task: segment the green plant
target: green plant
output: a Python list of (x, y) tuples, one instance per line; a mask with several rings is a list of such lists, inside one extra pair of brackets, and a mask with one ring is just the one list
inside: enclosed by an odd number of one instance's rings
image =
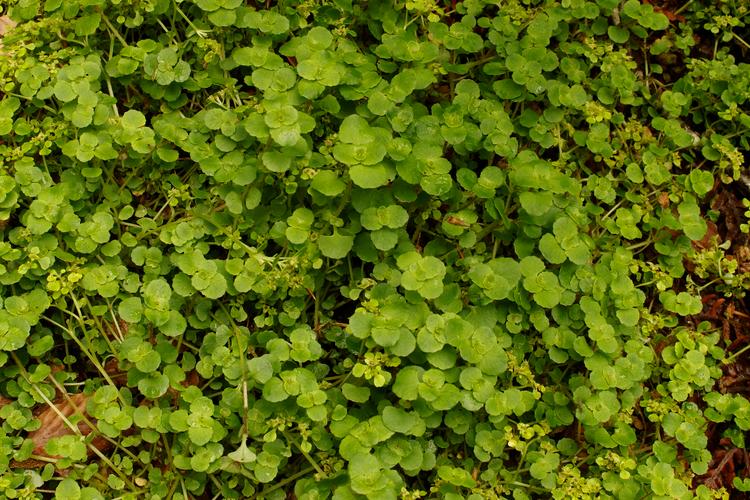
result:
[[(8, 12), (17, 23), (0, 42), (0, 201), (0, 395), (0, 496), (10, 498), (288, 498), (515, 498), (710, 498), (748, 487), (746, 468), (729, 484), (698, 485), (712, 464), (709, 422), (741, 448), (748, 425), (746, 397), (721, 390), (722, 368), (745, 352), (726, 354), (727, 338), (713, 325), (695, 320), (704, 313), (705, 290), (741, 298), (748, 276), (722, 239), (706, 241), (719, 218), (709, 199), (716, 190), (740, 179), (748, 141), (747, 64), (741, 62), (745, 10), (731, 2), (688, 2), (678, 15), (638, 0), (368, 1), (242, 2), (238, 0), (58, 1), (12, 0)], [(37, 410), (45, 405), (66, 426), (41, 449), (28, 436), (40, 426)], [(86, 400), (85, 411), (61, 419), (60, 398), (69, 393)], [(720, 33), (708, 56), (694, 34), (703, 29)]]

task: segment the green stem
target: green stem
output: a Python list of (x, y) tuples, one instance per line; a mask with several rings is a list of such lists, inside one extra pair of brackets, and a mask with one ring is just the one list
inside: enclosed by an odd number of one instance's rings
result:
[(157, 22), (165, 32), (165, 33), (169, 34), (170, 32), (170, 31), (163, 23), (159, 18), (157, 18)]
[(315, 470), (313, 467), (309, 467), (300, 471), (289, 477), (284, 480), (277, 483), (275, 485), (265, 489), (256, 495), (254, 498), (259, 499), (259, 500), (265, 498), (268, 494), (281, 488), (297, 480), (298, 479), (307, 475)]
[[(106, 78), (106, 82), (109, 95), (115, 99), (116, 99), (114, 93), (110, 77), (105, 73)], [(112, 105), (115, 116), (119, 117), (120, 116), (119, 111), (117, 106), (117, 102), (114, 102)]]
[(105, 23), (113, 35), (125, 46), (130, 46), (127, 42), (117, 29), (114, 26), (108, 18), (103, 12), (100, 12), (102, 19)]
[[(347, 381), (352, 374), (352, 369), (345, 374), (345, 375), (336, 385), (340, 387), (341, 386)], [(358, 353), (356, 357), (356, 359), (360, 359), (364, 351), (365, 345), (365, 341), (363, 340), (360, 345), (360, 348)]]
[[(93, 320), (95, 322), (100, 333), (107, 343), (110, 349), (110, 352), (114, 353), (117, 352), (114, 345), (110, 341), (107, 334), (112, 334), (118, 342), (122, 342), (124, 339), (124, 337), (118, 338), (114, 327), (108, 331), (98, 317), (93, 314), (93, 307), (90, 301), (86, 300), (86, 304)], [(75, 299), (75, 298), (71, 295)]]
[(240, 333), (240, 329), (231, 316), (230, 312), (223, 303), (219, 302), (219, 305), (221, 309), (226, 315), (231, 324), (237, 347), (237, 352), (241, 370), (242, 382), (241, 387), (243, 399), (243, 413), (242, 417), (243, 421), (243, 434), (247, 435), (248, 429), (248, 417), (249, 409), (247, 375), (247, 361), (246, 356), (247, 348), (243, 349), (243, 347), (239, 333)]
[(312, 297), (314, 302), (314, 312), (313, 314), (314, 330), (318, 336), (321, 329), (320, 320), (320, 301), (316, 295), (311, 292)]
[(324, 473), (322, 469), (319, 466), (306, 451), (302, 449), (301, 445), (297, 443), (294, 439), (285, 432), (282, 432), (288, 442), (292, 443), (302, 454), (304, 457), (311, 465), (317, 473), (323, 475)]
[(724, 364), (730, 364), (733, 360), (737, 358), (749, 350), (750, 350), (750, 344), (749, 344), (737, 351), (723, 361)]
[(749, 49), (750, 49), (750, 44), (743, 39), (743, 38), (736, 34), (737, 33), (732, 32), (733, 37), (744, 46)]
[(494, 230), (503, 225), (503, 219), (498, 219), (483, 228), (477, 235), (477, 241), (480, 241)]
[[(100, 334), (104, 339), (112, 353), (118, 352), (117, 350), (110, 340), (106, 332), (96, 316), (92, 314), (91, 317), (97, 328)], [(70, 296), (75, 306), (78, 313), (79, 323), (80, 323), (87, 341), (91, 344), (91, 340), (86, 335), (85, 324), (82, 311), (78, 301), (71, 291)], [(90, 302), (86, 299), (86, 304), (91, 312), (92, 311)]]
[(509, 482), (504, 482), (501, 484), (507, 485), (525, 488), (531, 491), (537, 492), (541, 492), (548, 491), (538, 487), (537, 487), (524, 483), (516, 481), (507, 481)]
[[(178, 485), (178, 481), (179, 480), (175, 479), (171, 482), (169, 490), (165, 498), (172, 498), (174, 492), (175, 492)], [(182, 476), (177, 476), (180, 477)]]
[[(117, 387), (106, 372), (101, 364), (84, 345), (73, 332), (72, 330), (46, 316), (42, 316), (42, 318), (56, 326), (68, 334), (79, 347), (81, 350), (95, 366), (107, 383), (116, 389)], [(123, 405), (127, 405), (127, 402), (123, 398), (119, 391), (117, 391), (118, 397)]]
[(113, 324), (119, 335), (119, 340), (122, 342), (125, 336), (120, 326), (120, 324), (115, 314), (114, 309), (111, 303), (108, 299), (105, 299), (107, 303), (108, 309), (112, 318)]
[(184, 500), (185, 499), (189, 499), (190, 497), (188, 494), (187, 489), (184, 482), (182, 474), (180, 477), (179, 475), (179, 482), (181, 486)]
[(723, 280), (720, 278), (715, 278), (707, 283), (698, 287), (697, 288), (698, 291), (702, 291), (712, 285), (721, 281)]
[[(29, 101), (33, 101), (34, 99), (30, 97), (22, 95), (23, 94), (18, 94), (11, 92), (5, 92), (4, 94), (6, 95), (15, 97)], [(50, 112), (54, 114), (55, 114), (59, 113), (49, 106), (45, 105), (40, 105), (42, 106), (37, 105), (37, 106)]]
[(626, 247), (626, 249), (631, 251), (639, 249), (647, 246), (653, 243), (651, 239), (650, 239), (645, 240), (645, 241), (631, 245)]
[(675, 12), (674, 10), (674, 15), (677, 16), (689, 6), (693, 3), (694, 0), (689, 0), (678, 9)]
[(198, 29), (179, 7), (176, 2), (173, 2), (174, 7), (177, 12), (187, 23), (194, 31), (197, 36), (201, 38), (205, 38), (205, 32), (208, 30), (202, 30)]
[(61, 31), (57, 31), (57, 35), (59, 40), (65, 41), (67, 43), (72, 43), (78, 45), (82, 47), (86, 47), (86, 44), (82, 42), (79, 40), (68, 38), (62, 35)]

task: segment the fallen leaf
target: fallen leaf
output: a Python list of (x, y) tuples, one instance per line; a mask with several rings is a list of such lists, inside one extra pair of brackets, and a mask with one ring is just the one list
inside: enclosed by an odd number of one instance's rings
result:
[(105, 372), (109, 375), (114, 383), (118, 385), (121, 385), (125, 383), (127, 379), (127, 372), (120, 369), (119, 365), (119, 361), (115, 358), (111, 358), (104, 364), (104, 368)]
[(4, 35), (18, 24), (10, 18), (11, 17), (7, 16), (0, 16), (0, 37), (4, 36)]
[[(61, 415), (67, 418), (76, 414), (85, 415), (85, 409), (87, 398), (84, 394), (76, 394), (69, 397), (69, 400), (65, 399), (53, 403), (55, 408), (49, 407), (43, 410), (37, 417), (42, 424), (38, 430), (29, 433), (28, 438), (34, 442), (34, 454), (45, 456), (47, 455), (44, 449), (48, 441), (53, 438), (59, 437), (74, 433), (60, 416)], [(79, 422), (78, 428), (83, 435), (87, 435), (91, 432), (91, 428), (83, 422)]]
[(658, 199), (658, 203), (663, 207), (661, 208), (666, 208), (670, 205), (669, 194), (666, 192), (661, 192), (659, 195)]
[[(86, 412), (86, 404), (88, 396), (81, 394), (75, 394), (52, 402), (55, 408), (48, 406), (35, 416), (42, 423), (38, 430), (30, 432), (27, 437), (34, 443), (33, 454), (38, 456), (50, 458), (62, 458), (49, 455), (44, 448), (50, 439), (56, 438), (76, 433), (68, 425), (62, 417), (68, 419), (74, 415), (81, 415), (89, 418)], [(12, 467), (33, 468), (43, 466), (45, 462), (38, 460), (31, 459), (23, 462), (12, 463)], [(91, 444), (101, 451), (106, 450), (111, 444), (101, 436), (96, 436)], [(92, 433), (92, 428), (83, 421), (78, 421), (77, 428), (81, 435), (87, 436)], [(89, 455), (94, 452), (89, 448)]]
[(468, 227), (471, 225), (470, 224), (463, 220), (457, 217), (453, 216), (447, 216), (444, 221), (450, 224), (464, 227)]
[(712, 248), (713, 244), (714, 237), (719, 236), (718, 228), (716, 224), (710, 220), (706, 220), (707, 226), (707, 231), (705, 235), (701, 240), (692, 242), (693, 247), (698, 250)]
[[(17, 23), (13, 21), (10, 17), (6, 15), (7, 16), (0, 16), (0, 39), (8, 32), (15, 27)], [(4, 54), (2, 50), (2, 40), (0, 40), (0, 56)]]
[(191, 370), (187, 375), (186, 379), (182, 383), (183, 387), (196, 386), (200, 384), (201, 380), (199, 375), (196, 370)]

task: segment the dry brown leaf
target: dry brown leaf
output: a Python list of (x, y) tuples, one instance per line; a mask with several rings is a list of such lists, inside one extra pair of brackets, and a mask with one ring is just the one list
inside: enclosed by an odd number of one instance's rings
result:
[(707, 226), (707, 231), (705, 235), (701, 240), (692, 242), (693, 247), (699, 250), (704, 249), (708, 249), (712, 248), (713, 241), (714, 237), (719, 236), (718, 229), (717, 225), (713, 222), (709, 220), (706, 220)]
[(11, 17), (7, 16), (0, 16), (0, 38), (6, 33), (16, 26), (17, 23), (10, 18)]
[[(34, 443), (33, 454), (44, 457), (53, 458), (60, 458), (49, 455), (44, 448), (49, 440), (74, 433), (64, 420), (61, 415), (68, 419), (74, 415), (80, 415), (88, 417), (86, 413), (86, 404), (88, 396), (81, 394), (74, 394), (66, 398), (62, 398), (53, 402), (54, 408), (48, 406), (36, 415), (42, 424), (38, 430), (30, 432), (27, 437)], [(15, 467), (32, 468), (43, 466), (45, 462), (34, 459), (12, 464)], [(110, 444), (104, 437), (96, 436), (92, 442), (93, 446), (100, 450), (106, 450)], [(77, 425), (78, 429), (83, 436), (91, 435), (92, 429), (85, 421), (80, 421)], [(89, 454), (93, 453), (89, 449)]]
[[(13, 28), (18, 24), (14, 22), (10, 17), (6, 15), (7, 16), (0, 16), (0, 56), (6, 55), (3, 50), (2, 37)], [(7, 222), (5, 221), (0, 221), (1, 222)]]
[[(37, 417), (42, 424), (38, 430), (29, 433), (28, 438), (34, 442), (34, 454), (47, 456), (44, 447), (50, 439), (74, 433), (63, 420), (60, 415), (64, 416), (66, 419), (75, 414), (86, 415), (85, 410), (87, 398), (84, 394), (75, 394), (66, 399), (53, 402), (55, 408), (49, 407), (45, 408)], [(78, 428), (84, 436), (91, 432), (91, 428), (83, 422), (79, 422)]]
[(659, 192), (658, 202), (662, 208), (666, 208), (670, 205), (669, 194), (666, 192), (661, 192), (660, 194)]
[(0, 408), (4, 407), (4, 406), (12, 403), (13, 401), (9, 399), (2, 396), (0, 396)]
[(199, 374), (195, 370), (191, 370), (187, 375), (185, 380), (181, 383), (184, 387), (195, 386), (199, 385), (201, 381)]
[(104, 369), (106, 373), (110, 376), (113, 382), (118, 385), (124, 385), (127, 380), (127, 373), (119, 368), (119, 361), (115, 358), (110, 358), (104, 365)]

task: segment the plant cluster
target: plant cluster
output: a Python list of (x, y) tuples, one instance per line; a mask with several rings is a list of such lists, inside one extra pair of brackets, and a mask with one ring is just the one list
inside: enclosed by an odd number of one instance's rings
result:
[[(749, 399), (718, 384), (728, 363), (744, 353), (731, 354), (717, 324), (701, 320), (704, 289), (744, 298), (750, 273), (716, 234), (722, 212), (708, 202), (715, 192), (741, 183), (750, 130), (747, 7), (739, 0), (690, 0), (678, 9), (638, 0), (293, 1), (187, 0), (10, 0), (10, 16), (19, 23), (0, 42), (0, 498), (196, 498), (333, 499), (727, 498), (730, 490), (750, 491), (750, 469), (724, 484), (703, 481), (713, 460), (707, 428), (720, 428), (722, 441), (743, 449), (750, 424)], [(39, 408), (53, 408), (66, 429), (41, 443)]]

